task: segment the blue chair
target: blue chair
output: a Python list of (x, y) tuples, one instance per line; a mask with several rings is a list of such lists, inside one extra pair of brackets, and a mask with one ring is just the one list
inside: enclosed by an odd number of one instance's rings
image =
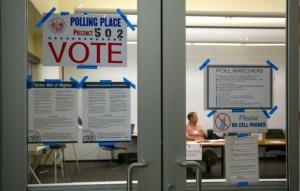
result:
[[(115, 152), (117, 150), (124, 150), (127, 154), (127, 148), (125, 147), (120, 147), (116, 146), (116, 142), (114, 141), (111, 141), (107, 142), (99, 142), (98, 144), (100, 148), (98, 154), (98, 158), (97, 162), (99, 162), (100, 156), (100, 151), (103, 150), (110, 151), (111, 153), (111, 162), (115, 161), (114, 160)], [(127, 163), (127, 156), (126, 158), (126, 165)]]

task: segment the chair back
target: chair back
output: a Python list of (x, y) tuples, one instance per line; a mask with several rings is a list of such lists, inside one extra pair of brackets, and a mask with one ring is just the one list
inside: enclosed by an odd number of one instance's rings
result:
[(116, 143), (115, 141), (107, 141), (103, 142), (101, 141), (97, 144), (101, 147), (113, 147), (117, 144)]
[(285, 135), (282, 129), (269, 129), (267, 133), (266, 134), (266, 139), (285, 139)]

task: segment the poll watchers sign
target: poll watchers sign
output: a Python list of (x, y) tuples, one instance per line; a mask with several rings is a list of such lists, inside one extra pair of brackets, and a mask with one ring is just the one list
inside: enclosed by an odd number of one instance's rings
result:
[(127, 23), (118, 15), (89, 15), (85, 16), (81, 14), (64, 15), (52, 14), (43, 25), (43, 63), (47, 66), (66, 66), (89, 65), (93, 65), (105, 67), (127, 67)]
[(215, 113), (213, 118), (214, 132), (222, 132), (243, 133), (250, 133), (267, 132), (267, 119), (265, 115), (261, 112), (252, 111), (246, 112), (237, 113), (229, 112), (221, 112), (221, 111)]
[(207, 89), (206, 100), (207, 109), (243, 109), (272, 109), (272, 68), (268, 66), (240, 66), (212, 65), (207, 67), (206, 78), (206, 85)]

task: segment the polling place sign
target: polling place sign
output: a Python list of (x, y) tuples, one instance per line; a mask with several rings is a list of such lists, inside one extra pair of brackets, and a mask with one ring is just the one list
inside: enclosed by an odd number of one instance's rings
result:
[(265, 115), (261, 112), (257, 111), (241, 112), (242, 113), (220, 111), (215, 113), (213, 119), (214, 131), (217, 132), (223, 132), (244, 133), (250, 133), (267, 132), (267, 119)]
[(89, 65), (95, 65), (105, 67), (127, 67), (127, 23), (118, 15), (92, 15), (74, 14), (68, 15), (52, 14), (45, 22), (43, 25), (43, 64), (47, 66), (66, 66)]

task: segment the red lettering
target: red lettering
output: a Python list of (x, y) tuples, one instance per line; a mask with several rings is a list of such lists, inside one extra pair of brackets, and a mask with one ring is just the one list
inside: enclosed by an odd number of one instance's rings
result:
[[(72, 61), (76, 63), (82, 63), (86, 61), (88, 59), (89, 55), (89, 49), (87, 45), (85, 43), (81, 42), (77, 42), (75, 43), (74, 43), (70, 46), (69, 51), (69, 56)], [(83, 46), (85, 50), (85, 57), (81, 60), (75, 60), (73, 53), (73, 49), (76, 45), (80, 45), (79, 44)]]
[(96, 56), (97, 54), (96, 62), (99, 63), (101, 62), (101, 45), (107, 46), (106, 45), (106, 43), (91, 43), (91, 45), (96, 45)]
[(59, 63), (60, 63), (63, 55), (63, 53), (67, 44), (67, 42), (63, 42), (62, 47), (59, 53), (59, 56), (57, 56), (57, 54), (52, 43), (53, 42), (48, 42), (48, 44), (53, 55), (56, 62)]
[(108, 43), (108, 63), (111, 63), (122, 64), (122, 61), (112, 60), (112, 54), (121, 54), (121, 51), (114, 51), (112, 50), (112, 46), (122, 46), (122, 43)]

